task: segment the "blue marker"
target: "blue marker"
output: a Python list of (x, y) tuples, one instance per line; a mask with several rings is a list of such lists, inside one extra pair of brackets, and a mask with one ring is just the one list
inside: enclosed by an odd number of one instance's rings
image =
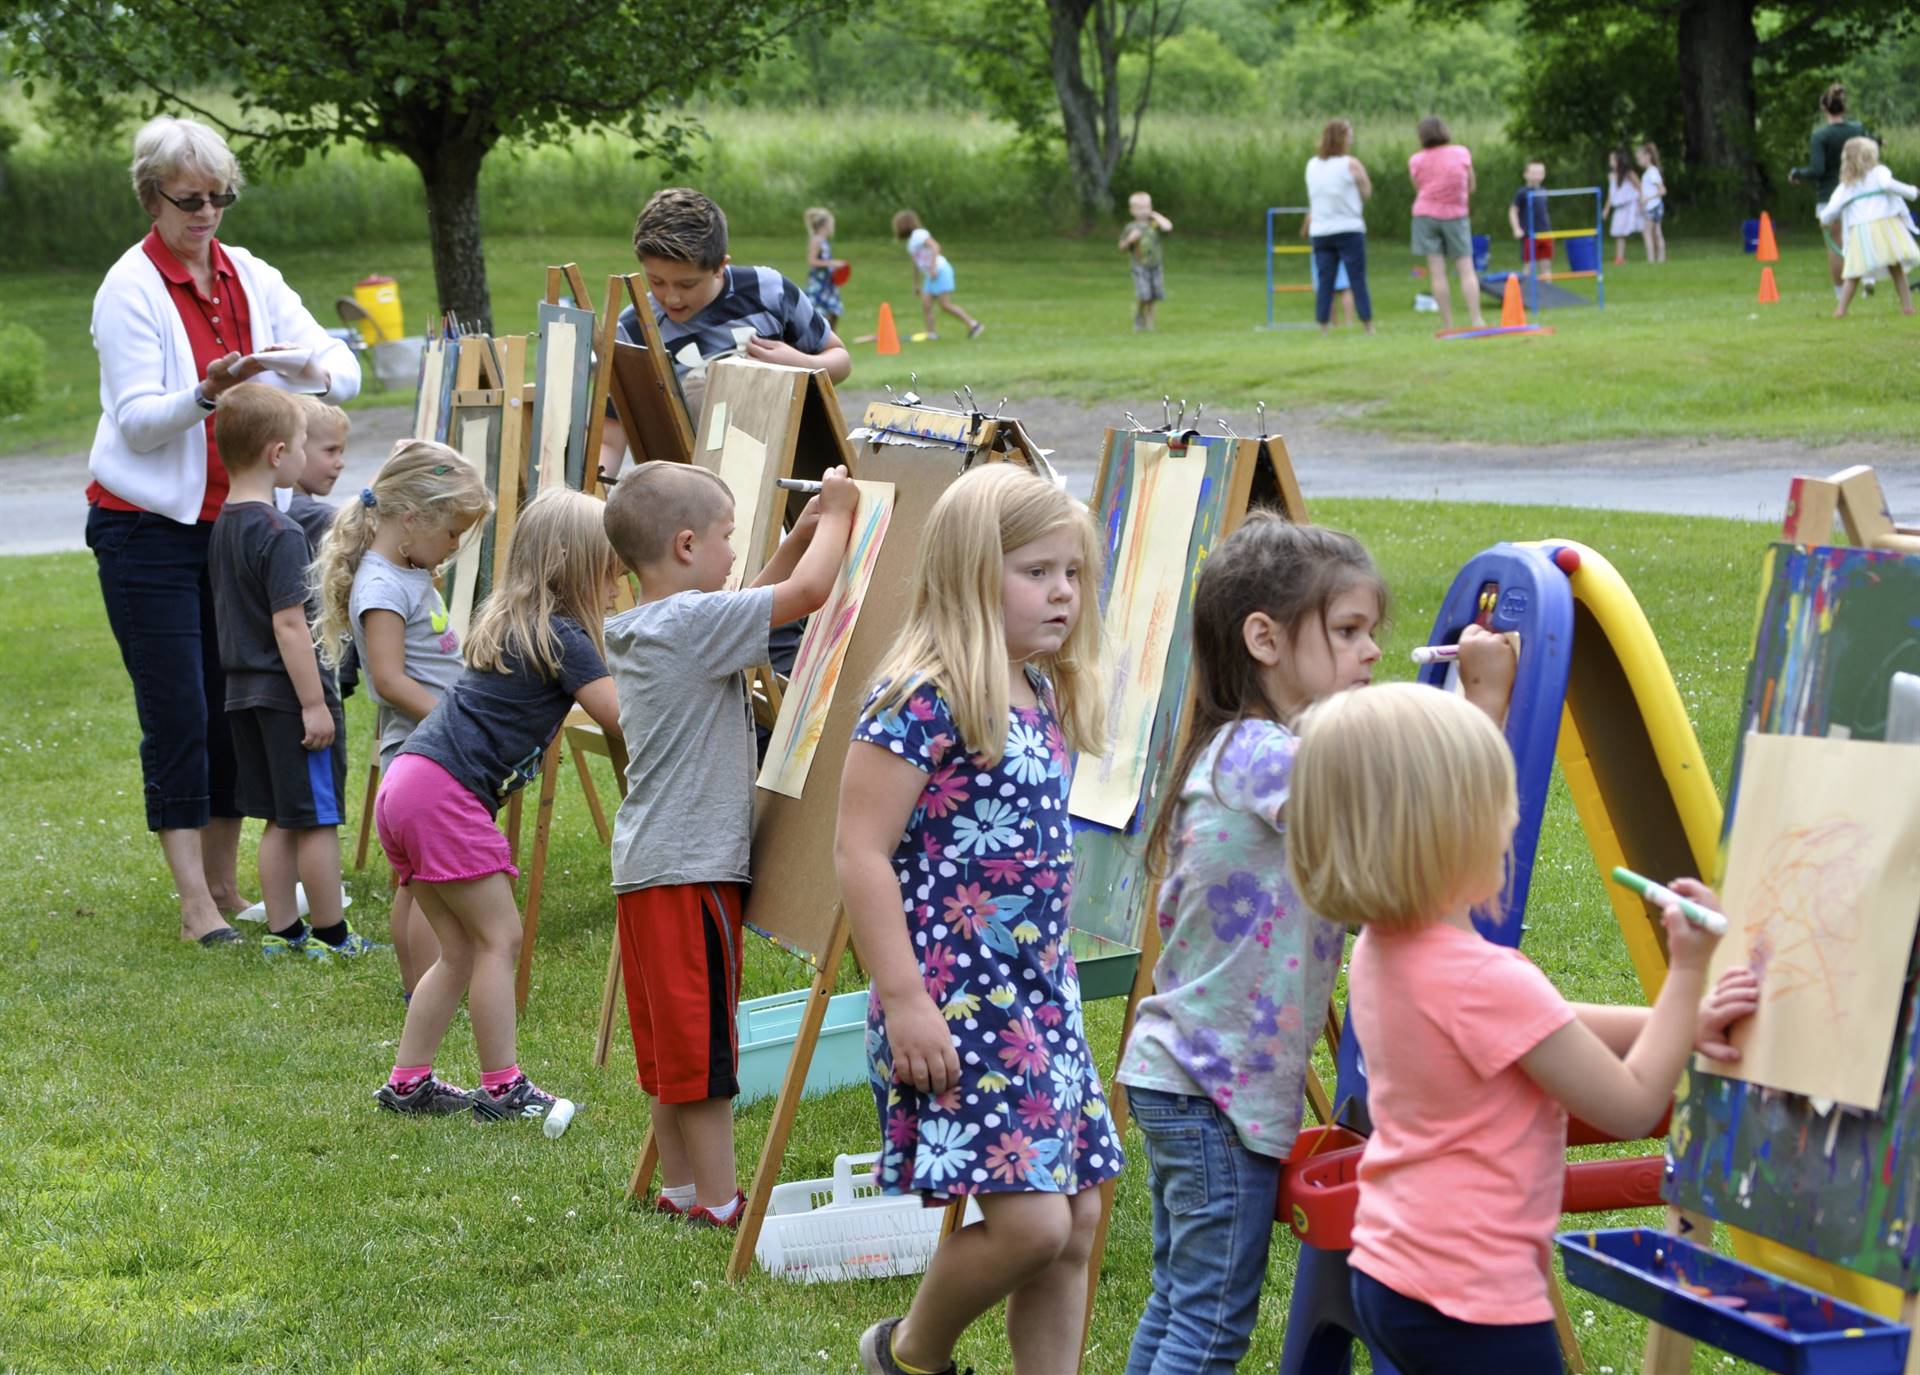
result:
[(1663, 885), (1648, 879), (1624, 867), (1616, 866), (1612, 871), (1612, 880), (1632, 890), (1657, 907), (1676, 906), (1687, 919), (1695, 925), (1717, 936), (1724, 935), (1727, 929), (1727, 922), (1724, 915), (1689, 900)]

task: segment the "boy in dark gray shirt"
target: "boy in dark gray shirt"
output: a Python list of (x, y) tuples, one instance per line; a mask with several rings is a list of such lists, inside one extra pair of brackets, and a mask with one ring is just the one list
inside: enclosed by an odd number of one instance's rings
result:
[(745, 891), (749, 874), (756, 749), (743, 672), (767, 662), (769, 631), (817, 610), (831, 593), (849, 538), (858, 491), (837, 466), (772, 559), (740, 592), (723, 591), (732, 566), (733, 498), (717, 474), (688, 464), (649, 461), (622, 479), (607, 503), (605, 528), (615, 551), (641, 579), (640, 603), (607, 623), (605, 641), (629, 755), (626, 793), (613, 828), (613, 873), (624, 974), (640, 1084), (651, 1100), (663, 1185), (656, 1208), (707, 1225), (736, 1227), (743, 1204), (734, 1173), (731, 1100), (738, 1093), (736, 1024)]

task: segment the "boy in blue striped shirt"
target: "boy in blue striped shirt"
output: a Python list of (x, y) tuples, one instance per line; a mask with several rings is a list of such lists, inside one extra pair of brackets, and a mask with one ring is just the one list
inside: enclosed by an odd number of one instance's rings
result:
[[(639, 214), (634, 231), (634, 247), (650, 289), (649, 301), (662, 344), (673, 362), (691, 423), (698, 423), (707, 361), (734, 353), (763, 362), (824, 371), (835, 383), (845, 380), (852, 368), (847, 348), (800, 288), (772, 267), (730, 265), (727, 222), (719, 206), (708, 197), (688, 187), (656, 191)], [(616, 477), (627, 450), (624, 429), (610, 408), (600, 454), (602, 473)], [(619, 337), (633, 344), (643, 341), (635, 308), (628, 306), (619, 319)]]

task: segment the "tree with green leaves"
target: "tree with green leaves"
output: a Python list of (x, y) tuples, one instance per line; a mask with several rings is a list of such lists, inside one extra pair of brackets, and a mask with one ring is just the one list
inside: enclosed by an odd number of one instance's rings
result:
[[(1524, 28), (1536, 47), (1515, 124), (1520, 133), (1602, 150), (1625, 136), (1658, 137), (1657, 115), (1677, 104), (1681, 150), (1692, 192), (1732, 196), (1754, 207), (1766, 200), (1774, 180), (1762, 151), (1760, 112), (1766, 107), (1797, 118), (1770, 97), (1789, 93), (1811, 123), (1814, 102), (1801, 98), (1814, 74), (1828, 71), (1916, 22), (1911, 0), (1521, 0)], [(1487, 0), (1411, 0), (1416, 14), (1443, 23), (1486, 9)], [(1372, 13), (1378, 0), (1333, 0), (1347, 14)]]
[[(675, 0), (336, 0), (308, 4), (224, 0), (0, 0), (0, 34), (14, 75), (54, 80), (83, 100), (132, 99), (147, 111), (196, 116), (222, 130), (240, 149), (285, 166), (349, 141), (405, 156), (424, 181), (439, 305), (475, 327), (490, 328), (490, 304), (480, 230), (479, 175), (488, 153), (505, 141), (529, 146), (560, 141), (576, 130), (605, 129), (627, 133), (642, 153), (677, 159), (694, 127), (678, 108), (687, 97), (746, 71), (769, 43), (798, 27), (842, 16), (854, 0), (708, 0), (696, 8)], [(224, 116), (203, 92), (230, 94), (240, 113)]]

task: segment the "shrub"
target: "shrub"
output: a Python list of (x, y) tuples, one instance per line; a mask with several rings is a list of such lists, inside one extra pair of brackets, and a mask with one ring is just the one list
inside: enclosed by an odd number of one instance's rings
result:
[(23, 324), (0, 324), (0, 418), (22, 414), (38, 402), (43, 388), (46, 349), (41, 337)]

